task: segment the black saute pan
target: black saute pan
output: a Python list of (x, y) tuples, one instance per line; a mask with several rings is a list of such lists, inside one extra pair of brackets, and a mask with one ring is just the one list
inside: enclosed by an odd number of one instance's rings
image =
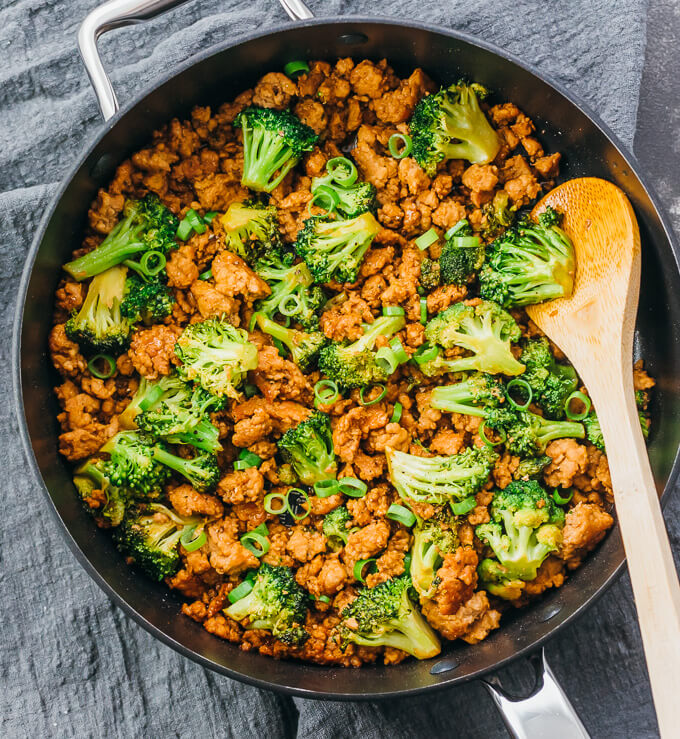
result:
[[(180, 613), (180, 598), (124, 565), (106, 533), (98, 530), (76, 500), (68, 466), (58, 454), (57, 406), (52, 389), (57, 380), (46, 349), (55, 292), (63, 264), (80, 241), (90, 202), (110, 179), (117, 165), (148, 141), (153, 130), (176, 116), (185, 117), (195, 104), (220, 104), (252, 85), (265, 72), (279, 70), (291, 59), (384, 58), (403, 76), (419, 65), (439, 83), (465, 76), (489, 85), (503, 99), (512, 100), (534, 120), (546, 150), (563, 152), (562, 179), (588, 175), (611, 180), (627, 193), (639, 219), (643, 245), (643, 266), (636, 348), (658, 383), (653, 410), (654, 421), (649, 453), (659, 493), (672, 490), (679, 472), (680, 416), (680, 280), (677, 245), (656, 197), (637, 164), (602, 123), (566, 90), (495, 46), (456, 32), (420, 24), (373, 18), (314, 19), (300, 0), (281, 0), (296, 24), (215, 45), (156, 81), (120, 110), (96, 50), (96, 37), (112, 28), (144, 20), (183, 2), (179, 0), (111, 0), (89, 15), (79, 33), (80, 48), (106, 121), (70, 171), (43, 219), (28, 257), (19, 294), (14, 341), (15, 401), (28, 458), (55, 512), (58, 525), (81, 564), (105, 592), (146, 630), (184, 655), (213, 670), (248, 683), (309, 698), (350, 699), (393, 697), (436, 690), (487, 675), (513, 658), (533, 653), (550, 637), (584, 611), (611, 584), (624, 565), (624, 553), (616, 527), (583, 567), (562, 586), (530, 607), (506, 616), (501, 627), (479, 645), (449, 644), (438, 659), (420, 662), (411, 660), (394, 667), (369, 666), (356, 670), (272, 660), (223, 642)], [(512, 703), (498, 688), (486, 683), (514, 736), (584, 737), (588, 736), (542, 658), (536, 656), (537, 688), (527, 700)]]

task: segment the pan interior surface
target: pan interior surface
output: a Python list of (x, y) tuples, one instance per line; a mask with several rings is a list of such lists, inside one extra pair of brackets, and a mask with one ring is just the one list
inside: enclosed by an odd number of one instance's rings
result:
[(343, 57), (385, 59), (403, 76), (419, 65), (437, 82), (450, 82), (464, 76), (490, 86), (498, 100), (513, 100), (534, 122), (546, 152), (562, 152), (561, 180), (586, 175), (612, 180), (629, 195), (639, 220), (643, 246), (643, 268), (636, 351), (658, 382), (652, 409), (653, 427), (649, 450), (658, 490), (669, 488), (676, 476), (675, 456), (680, 440), (680, 389), (675, 378), (680, 361), (680, 279), (671, 241), (653, 200), (631, 165), (603, 131), (567, 97), (500, 52), (456, 34), (394, 23), (358, 20), (315, 21), (248, 39), (233, 47), (216, 47), (195, 59), (145, 95), (139, 97), (109, 123), (72, 172), (45, 221), (32, 250), (33, 268), (24, 278), (25, 302), (17, 324), (16, 369), (21, 385), (18, 414), (26, 417), (24, 435), (70, 544), (82, 564), (111, 597), (150, 632), (193, 660), (240, 680), (309, 697), (360, 699), (423, 691), (471, 679), (544, 642), (557, 628), (572, 619), (611, 582), (624, 559), (618, 531), (614, 529), (585, 566), (575, 572), (565, 585), (528, 608), (506, 616), (500, 628), (479, 645), (450, 644), (438, 659), (422, 662), (410, 660), (396, 667), (373, 666), (355, 670), (279, 661), (244, 651), (211, 635), (180, 612), (181, 599), (162, 585), (154, 584), (124, 564), (107, 534), (97, 529), (74, 496), (69, 467), (58, 455), (57, 403), (52, 391), (57, 379), (46, 351), (55, 291), (62, 266), (81, 239), (90, 203), (112, 176), (117, 165), (148, 141), (153, 130), (175, 117), (184, 117), (195, 104), (220, 105), (251, 85), (266, 72), (279, 70), (293, 58), (334, 60)]

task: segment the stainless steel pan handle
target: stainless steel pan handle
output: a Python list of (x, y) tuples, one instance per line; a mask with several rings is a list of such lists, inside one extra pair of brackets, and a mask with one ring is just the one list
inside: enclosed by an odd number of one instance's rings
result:
[[(507, 728), (515, 739), (589, 739), (587, 732), (556, 680), (542, 652), (533, 660), (537, 678), (536, 686), (530, 695), (523, 699), (515, 699), (505, 693), (496, 677), (484, 682), (502, 716)], [(186, 2), (186, 0), (108, 0), (89, 14), (81, 24), (78, 34), (78, 44), (81, 55), (99, 104), (104, 119), (108, 120), (117, 112), (119, 105), (110, 80), (103, 65), (97, 49), (97, 39), (109, 30), (146, 21)], [(278, 0), (292, 20), (303, 20), (315, 17), (302, 0)]]
[(529, 658), (535, 670), (536, 682), (530, 694), (524, 698), (511, 697), (502, 687), (497, 677), (481, 681), (489, 692), (502, 717), (507, 728), (513, 739), (589, 739), (589, 735), (559, 684), (546, 660), (544, 649)]
[[(79, 28), (78, 37), (79, 50), (98, 101), (103, 118), (107, 121), (118, 111), (119, 105), (109, 77), (103, 65), (97, 49), (97, 41), (101, 35), (113, 29), (146, 21), (186, 2), (186, 0), (110, 0), (90, 12)], [(292, 20), (301, 20), (314, 17), (312, 13), (302, 0), (280, 0), (281, 5)]]

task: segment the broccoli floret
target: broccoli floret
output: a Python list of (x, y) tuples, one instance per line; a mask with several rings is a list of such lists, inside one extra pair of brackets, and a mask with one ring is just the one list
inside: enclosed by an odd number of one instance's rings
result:
[(340, 633), (343, 644), (350, 642), (370, 647), (387, 646), (399, 649), (419, 659), (428, 659), (440, 653), (441, 647), (437, 636), (422, 616), (413, 602), (409, 593), (411, 583), (408, 575), (403, 575), (384, 582), (372, 588), (361, 588), (356, 598), (343, 609), (341, 616)]
[(457, 531), (458, 525), (456, 519), (445, 514), (441, 514), (425, 521), (419, 520), (413, 531), (414, 539), (411, 551), (412, 557), (411, 561), (410, 574), (413, 586), (422, 598), (431, 598), (434, 594), (438, 584), (436, 573), (442, 562), (444, 555), (453, 551), (460, 545)]
[(483, 373), (475, 373), (463, 381), (452, 385), (435, 387), (430, 396), (430, 407), (448, 412), (483, 417), (488, 408), (496, 408), (505, 403), (506, 399), (503, 384), (497, 379), (491, 375)]
[(294, 363), (304, 372), (313, 369), (320, 351), (329, 341), (322, 332), (307, 332), (283, 326), (268, 318), (264, 314), (258, 313), (254, 315), (256, 323), (260, 330), (283, 343), (288, 350)]
[(146, 281), (132, 274), (126, 281), (125, 288), (125, 296), (120, 308), (122, 316), (132, 323), (142, 322), (147, 325), (161, 321), (171, 314), (173, 305), (175, 301), (171, 291), (161, 280), (153, 279)]
[(277, 445), (285, 462), (291, 464), (301, 482), (307, 485), (311, 486), (317, 482), (335, 478), (337, 470), (329, 416), (316, 410), (308, 418), (289, 430), (278, 440)]
[(248, 371), (256, 369), (258, 364), (258, 355), (256, 346), (250, 342), (246, 331), (234, 327), (225, 320), (211, 319), (205, 321), (187, 325), (175, 346), (175, 353), (182, 362), (178, 370), (181, 377), (188, 381), (195, 381), (211, 394), (221, 397), (239, 398), (238, 389)]
[(308, 330), (318, 329), (319, 321), (318, 313), (326, 302), (326, 296), (321, 286), (313, 284), (313, 279), (308, 267), (304, 262), (292, 265), (293, 254), (281, 258), (277, 255), (271, 256), (257, 262), (255, 268), (260, 277), (268, 283), (271, 289), (271, 294), (257, 303), (257, 310), (273, 320), (278, 313), (299, 323)]
[(479, 565), (477, 570), (480, 587), (484, 589), (494, 596), (507, 600), (515, 600), (521, 597), (525, 585), (524, 581), (512, 576), (509, 570), (496, 560), (488, 558), (485, 558)]
[(82, 349), (92, 352), (118, 354), (128, 347), (130, 335), (130, 323), (120, 310), (124, 299), (127, 268), (116, 266), (94, 277), (89, 285), (87, 294), (81, 308), (68, 319), (65, 326), (65, 331), (69, 339), (78, 343)]
[(113, 485), (104, 472), (104, 462), (100, 460), (88, 460), (77, 468), (74, 476), (73, 481), (82, 503), (95, 519), (99, 525), (115, 527), (121, 523), (129, 502), (129, 498), (124, 488)]
[(483, 211), (483, 226), (482, 233), (485, 239), (489, 240), (493, 240), (497, 238), (514, 223), (516, 211), (510, 204), (509, 196), (506, 191), (502, 190), (496, 193), (491, 203), (484, 206)]
[(349, 526), (352, 520), (352, 516), (343, 504), (328, 513), (324, 518), (322, 526), (322, 531), (327, 540), (331, 549), (337, 550), (346, 545), (350, 534), (358, 530), (358, 527), (350, 528)]
[(368, 182), (357, 182), (349, 187), (344, 187), (336, 182), (332, 174), (327, 174), (321, 177), (317, 177), (312, 180), (311, 187), (312, 194), (325, 193), (327, 198), (335, 204), (334, 209), (344, 218), (354, 218), (366, 212), (375, 210), (376, 204), (376, 189), (374, 185)]
[(548, 209), (539, 218), (538, 225), (526, 219), (516, 227), (507, 231), (488, 247), (486, 262), (479, 275), (481, 297), (495, 301), (507, 308), (531, 305), (558, 298), (570, 296), (573, 290), (576, 265), (573, 244), (567, 235), (554, 223), (555, 211)]
[(182, 517), (162, 504), (149, 504), (130, 511), (114, 534), (116, 543), (119, 549), (126, 557), (130, 557), (149, 577), (159, 581), (176, 573), (180, 566), (179, 545), (182, 536), (192, 530), (202, 529), (205, 522), (201, 517)]
[(427, 257), (422, 260), (420, 267), (420, 283), (425, 290), (429, 292), (437, 288), (441, 283), (441, 270), (439, 261)]
[(520, 358), (527, 368), (521, 378), (531, 386), (534, 401), (541, 407), (547, 417), (555, 419), (560, 419), (564, 416), (566, 399), (578, 388), (578, 379), (575, 369), (569, 365), (561, 365), (556, 362), (551, 350), (548, 340), (544, 337), (525, 340)]
[(496, 491), (490, 508), (492, 522), (476, 527), (476, 536), (491, 547), (502, 565), (507, 568), (507, 578), (528, 581), (535, 579), (538, 569), (547, 556), (558, 548), (562, 540), (562, 530), (565, 518), (564, 512), (536, 481), (517, 482), (511, 482), (503, 491)]
[(488, 480), (492, 467), (498, 456), (494, 451), (488, 448), (469, 448), (458, 455), (429, 457), (411, 455), (388, 447), (385, 452), (388, 464), (390, 480), (402, 498), (419, 502), (426, 502), (435, 505), (453, 504), (476, 494)]
[(443, 283), (454, 284), (460, 286), (469, 282), (483, 265), (485, 257), (485, 248), (479, 236), (474, 235), (467, 219), (462, 219), (448, 232), (439, 259), (441, 279)]
[[(595, 412), (593, 410), (582, 422), (585, 428), (586, 436), (589, 442), (601, 451), (606, 454), (604, 439), (599, 420)], [(643, 436), (647, 441), (649, 433), (649, 420), (643, 411), (638, 411), (638, 415)]]
[(189, 444), (204, 451), (215, 453), (223, 449), (219, 441), (219, 430), (211, 421), (208, 414), (223, 409), (226, 400), (212, 395), (199, 386), (192, 386), (174, 374), (161, 378), (156, 382), (142, 381), (132, 401), (120, 417), (128, 427), (136, 427), (149, 434), (174, 444)]
[(157, 443), (152, 451), (154, 460), (182, 475), (200, 493), (210, 493), (216, 488), (221, 475), (217, 459), (213, 454), (202, 452), (191, 459), (187, 459), (171, 454), (162, 444)]
[(102, 447), (101, 451), (110, 454), (110, 460), (104, 464), (103, 471), (113, 485), (128, 489), (134, 497), (148, 500), (152, 500), (162, 496), (163, 488), (169, 477), (169, 471), (154, 458), (154, 440), (146, 435), (131, 431), (122, 431), (117, 434)]
[(413, 143), (413, 157), (431, 178), (436, 174), (438, 163), (450, 159), (463, 159), (473, 163), (487, 163), (493, 161), (501, 146), (499, 136), (489, 123), (479, 105), (479, 99), (483, 99), (487, 93), (484, 87), (475, 83), (470, 84), (461, 81), (447, 88), (442, 88), (436, 93), (425, 96), (416, 106), (409, 125)]
[(539, 479), (542, 475), (545, 468), (552, 462), (552, 457), (545, 456), (531, 457), (520, 460), (517, 468), (513, 473), (513, 480), (524, 480)]
[(379, 336), (391, 336), (405, 327), (405, 320), (403, 316), (384, 316), (377, 319), (367, 327), (363, 335), (350, 345), (343, 345), (338, 342), (333, 342), (322, 349), (319, 355), (319, 369), (342, 387), (348, 389), (361, 387), (386, 381), (389, 376), (385, 367), (376, 360), (376, 355), (372, 350)]
[(270, 257), (274, 258), (280, 254), (282, 247), (276, 207), (265, 205), (256, 201), (250, 200), (239, 203), (232, 203), (225, 214), (220, 218), (220, 222), (225, 232), (225, 242), (227, 249), (238, 255), (252, 266), (260, 259)]
[(599, 420), (595, 412), (591, 412), (582, 422), (585, 428), (587, 440), (605, 454), (606, 452), (603, 436)]
[(581, 439), (585, 437), (585, 430), (583, 424), (577, 422), (552, 420), (525, 410), (518, 410), (512, 411), (504, 409), (502, 414), (492, 412), (486, 413), (485, 420), (486, 425), (504, 435), (506, 449), (513, 454), (523, 457), (540, 456), (545, 454), (546, 448), (551, 441), (562, 438), (577, 438)]
[(493, 374), (517, 375), (522, 373), (526, 367), (515, 359), (511, 351), (511, 343), (519, 340), (521, 335), (520, 328), (512, 317), (495, 303), (488, 301), (482, 301), (477, 306), (468, 306), (462, 303), (456, 303), (430, 320), (425, 328), (425, 337), (430, 344), (437, 344), (447, 349), (458, 346), (472, 352), (472, 356), (464, 357), (421, 365), (421, 370), (426, 374), (435, 374), (445, 366), (444, 372), (472, 371), (476, 370)]
[(302, 229), (297, 236), (295, 247), (297, 253), (306, 263), (316, 283), (326, 283), (333, 280), (352, 283), (356, 280), (363, 258), (373, 239), (382, 228), (372, 214), (368, 212), (348, 220), (333, 220), (325, 216), (314, 216), (306, 220)]
[(251, 106), (237, 114), (232, 127), (242, 129), (244, 162), (241, 181), (242, 185), (256, 191), (272, 192), (300, 159), (303, 153), (312, 149), (318, 138), (314, 131), (302, 122), (291, 112)]
[(309, 605), (309, 598), (303, 589), (297, 584), (292, 569), (282, 566), (273, 566), (263, 563), (257, 571), (252, 590), (225, 610), (225, 614), (236, 621), (240, 622), (247, 618), (249, 623), (247, 628), (268, 630), (275, 637), (286, 644), (293, 646), (301, 646), (309, 636), (304, 627)]
[(105, 271), (134, 255), (149, 251), (159, 251), (165, 255), (177, 246), (175, 236), (178, 226), (178, 220), (174, 214), (161, 204), (157, 196), (150, 194), (138, 201), (128, 200), (124, 206), (123, 217), (98, 247), (83, 256), (64, 265), (64, 269), (76, 280), (81, 281)]

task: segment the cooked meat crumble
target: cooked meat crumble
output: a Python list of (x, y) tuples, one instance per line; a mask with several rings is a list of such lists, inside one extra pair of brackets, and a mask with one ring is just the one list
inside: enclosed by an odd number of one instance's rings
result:
[[(164, 580), (186, 600), (181, 610), (213, 635), (267, 655), (355, 667), (380, 660), (392, 665), (409, 656), (397, 647), (361, 645), (338, 638), (342, 613), (364, 587), (377, 588), (407, 573), (414, 536), (411, 526), (387, 516), (391, 506), (406, 503), (390, 479), (386, 449), (427, 458), (483, 448), (491, 433), (476, 416), (440, 411), (431, 406), (432, 389), (453, 377), (426, 377), (410, 364), (401, 364), (390, 377), (379, 400), (354, 388), (316, 407), (328, 415), (338, 478), (353, 477), (366, 486), (364, 497), (349, 497), (340, 490), (323, 498), (291, 476), (291, 463), (280, 455), (276, 441), (314, 413), (314, 386), (323, 376), (318, 369), (298, 366), (251, 320), (259, 302), (271, 295), (270, 286), (246, 260), (226, 247), (220, 216), (252, 195), (241, 183), (244, 133), (234, 120), (250, 104), (277, 111), (290, 110), (319, 137), (270, 194), (284, 244), (293, 244), (311, 214), (323, 213), (311, 193), (312, 178), (324, 176), (327, 162), (349, 152), (361, 180), (375, 186), (378, 230), (352, 283), (329, 281), (323, 286), (330, 301), (320, 313), (319, 328), (328, 341), (354, 342), (390, 307), (403, 308), (404, 325), (396, 334), (408, 359), (426, 343), (422, 310), (430, 318), (454, 306), (480, 304), (471, 284), (436, 284), (423, 289), (424, 262), (438, 259), (441, 241), (420, 248), (415, 239), (434, 227), (440, 236), (466, 218), (476, 234), (488, 227), (489, 205), (503, 198), (513, 209), (528, 206), (552, 187), (559, 170), (560, 153), (545, 153), (531, 120), (510, 101), (481, 107), (500, 140), (496, 158), (484, 164), (449, 158), (428, 174), (412, 157), (394, 158), (388, 145), (393, 134), (407, 135), (416, 103), (438, 88), (420, 68), (401, 80), (386, 62), (340, 60), (334, 65), (319, 60), (295, 80), (279, 73), (267, 73), (253, 88), (215, 110), (198, 106), (187, 121), (173, 120), (118, 169), (109, 187), (100, 191), (89, 211), (89, 229), (74, 258), (99, 245), (123, 216), (126, 201), (154, 194), (180, 220), (192, 213), (220, 213), (168, 254), (165, 270), (173, 308), (153, 325), (137, 324), (109, 379), (94, 378), (88, 353), (67, 335), (65, 321), (84, 304), (86, 284), (66, 275), (58, 287), (49, 350), (62, 383), (55, 390), (62, 410), (59, 452), (78, 465), (128, 426), (122, 415), (141, 383), (172, 377), (182, 365), (175, 346), (186, 327), (207, 320), (223, 320), (244, 332), (256, 351), (256, 363), (244, 379), (248, 392), (209, 410), (220, 440), (218, 484), (206, 492), (176, 474), (165, 480), (161, 502), (177, 515), (206, 521), (203, 542), (195, 549), (183, 536), (177, 566)], [(557, 438), (545, 447), (546, 461), (536, 477), (546, 489), (573, 492), (565, 507), (560, 540), (532, 577), (499, 596), (477, 575), (481, 561), (494, 553), (474, 531), (490, 522), (493, 492), (523, 478), (521, 458), (500, 446), (488, 477), (467, 510), (457, 513), (456, 543), (438, 562), (430, 594), (419, 593), (421, 614), (442, 639), (477, 643), (500, 625), (503, 610), (526, 605), (548, 588), (559, 587), (612, 527), (612, 494), (606, 455), (586, 438)], [(310, 597), (302, 641), (277, 640), (270, 629), (229, 617), (230, 595), (259, 564), (292, 568), (294, 580)], [(265, 510), (265, 495), (285, 498), (291, 487), (302, 488), (309, 501), (285, 516)], [(330, 538), (323, 522), (342, 506), (348, 511), (344, 539)], [(422, 525), (437, 519), (441, 507), (429, 501), (407, 501)], [(97, 514), (106, 503), (107, 491), (95, 487), (84, 499), (100, 525), (112, 525)], [(268, 550), (262, 556), (241, 538), (265, 523)], [(525, 336), (541, 336), (520, 308), (512, 312)], [(654, 382), (637, 366), (635, 388), (645, 395)], [(233, 466), (246, 453), (259, 457), (258, 466)], [(191, 457), (181, 445), (169, 445), (181, 457)], [(447, 360), (461, 355), (461, 350), (448, 348)], [(375, 347), (389, 346), (383, 335)]]

